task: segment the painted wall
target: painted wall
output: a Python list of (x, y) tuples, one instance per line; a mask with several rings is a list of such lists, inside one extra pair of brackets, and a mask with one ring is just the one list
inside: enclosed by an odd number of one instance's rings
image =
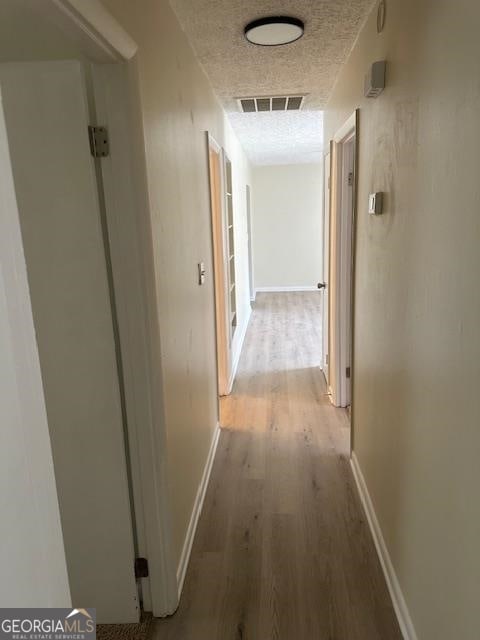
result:
[[(173, 522), (173, 545), (177, 563), (180, 558), (196, 495), (218, 418), (214, 322), (213, 276), (207, 151), (205, 131), (210, 131), (220, 145), (224, 145), (233, 163), (234, 188), (244, 194), (249, 167), (203, 72), (195, 58), (188, 42), (167, 0), (144, 0), (134, 3), (129, 0), (104, 0), (104, 4), (138, 43), (139, 51), (130, 69), (132, 86), (140, 101), (138, 146), (146, 148), (146, 171), (155, 277), (152, 299), (156, 298), (160, 334), (163, 387), (157, 390), (163, 397), (168, 463), (168, 479)], [(246, 228), (243, 218), (242, 196), (236, 194), (237, 267), (239, 276), (247, 272), (247, 257), (242, 236)], [(248, 305), (248, 285), (239, 283), (239, 325), (247, 321)], [(200, 260), (206, 263), (207, 281), (201, 288), (197, 283), (197, 264)]]
[(323, 164), (296, 164), (292, 165), (258, 166), (254, 168), (253, 203), (253, 230), (254, 280), (256, 289), (282, 287), (316, 287), (317, 282), (321, 280), (323, 268), (322, 232), (323, 226), (322, 210), (323, 188)]
[[(357, 261), (355, 294), (354, 445), (418, 638), (425, 640), (472, 639), (478, 637), (478, 595), (480, 591), (480, 511), (478, 493), (480, 482), (480, 409), (477, 399), (480, 376), (480, 341), (478, 335), (480, 312), (480, 250), (480, 183), (478, 179), (480, 84), (478, 72), (480, 5), (469, 0), (431, 2), (427, 0), (389, 0), (384, 33), (376, 34), (376, 11), (371, 15), (338, 81), (325, 113), (325, 138), (327, 142), (356, 107), (360, 107)], [(363, 77), (373, 60), (388, 60), (387, 89), (376, 100), (363, 98)], [(385, 213), (380, 217), (367, 216), (368, 192), (385, 191)]]

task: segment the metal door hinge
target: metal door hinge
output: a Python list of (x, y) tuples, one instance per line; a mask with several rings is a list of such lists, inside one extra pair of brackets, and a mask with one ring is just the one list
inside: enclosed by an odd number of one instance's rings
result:
[(348, 186), (352, 186), (353, 184), (353, 172), (349, 172), (348, 177)]
[(109, 140), (107, 128), (102, 126), (89, 126), (88, 129), (91, 155), (96, 158), (108, 157), (109, 153)]
[(148, 559), (140, 557), (135, 559), (134, 567), (135, 577), (136, 579), (145, 578), (149, 576)]
[(329, 363), (329, 355), (328, 352), (325, 356), (325, 362), (327, 366)]
[(348, 367), (346, 369), (346, 378), (349, 379), (351, 378), (351, 369), (352, 368)]

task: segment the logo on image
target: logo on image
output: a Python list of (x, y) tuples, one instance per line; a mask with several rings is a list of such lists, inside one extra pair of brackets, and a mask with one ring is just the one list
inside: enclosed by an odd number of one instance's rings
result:
[(96, 610), (92, 608), (84, 609), (42, 608), (12, 608), (10, 609), (0, 609), (0, 640), (96, 640)]

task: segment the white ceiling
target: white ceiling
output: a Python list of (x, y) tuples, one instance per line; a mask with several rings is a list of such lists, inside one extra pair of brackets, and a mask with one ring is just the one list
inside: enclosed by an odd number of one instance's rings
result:
[[(322, 145), (321, 112), (329, 97), (339, 70), (347, 58), (375, 0), (170, 0), (176, 14), (229, 117), (240, 140), (252, 162), (256, 164), (270, 164), (317, 161)], [(292, 15), (305, 21), (305, 35), (298, 41), (282, 47), (258, 47), (247, 42), (243, 34), (244, 25), (255, 19), (270, 15)], [(240, 114), (235, 98), (248, 96), (291, 95), (307, 95), (302, 111), (295, 113), (283, 113)]]
[(256, 165), (295, 164), (301, 162), (320, 162), (322, 158), (322, 133), (323, 115), (322, 111), (295, 111), (291, 112), (267, 112), (247, 114), (229, 112), (229, 119), (247, 155), (252, 163)]

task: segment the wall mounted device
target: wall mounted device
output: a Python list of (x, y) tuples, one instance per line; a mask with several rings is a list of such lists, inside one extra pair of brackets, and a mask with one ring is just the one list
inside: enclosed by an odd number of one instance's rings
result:
[(206, 272), (205, 265), (203, 262), (199, 262), (201, 263), (198, 263), (198, 284), (202, 286), (205, 282), (205, 276)]
[(364, 93), (365, 97), (370, 97), (374, 98), (378, 97), (385, 87), (386, 61), (382, 60), (373, 63), (365, 78)]
[(385, 25), (386, 13), (386, 2), (385, 0), (381, 0), (381, 1), (378, 6), (377, 13), (377, 33), (381, 33), (383, 30)]
[(368, 208), (368, 213), (372, 215), (378, 215), (382, 214), (383, 210), (383, 192), (377, 192), (369, 195)]

